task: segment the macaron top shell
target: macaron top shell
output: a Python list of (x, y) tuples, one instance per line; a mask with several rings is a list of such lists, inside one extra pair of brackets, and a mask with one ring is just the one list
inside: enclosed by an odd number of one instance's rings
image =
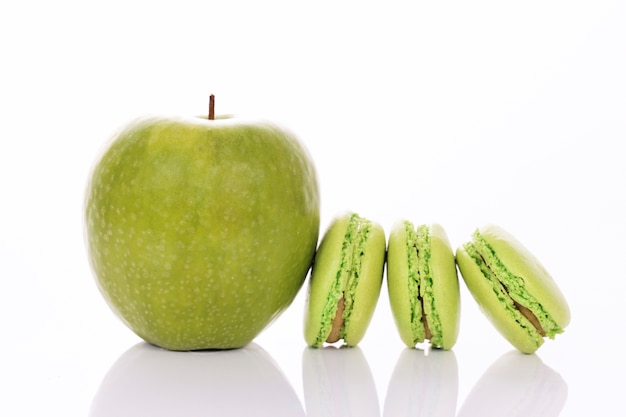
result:
[(349, 219), (345, 217), (335, 219), (324, 235), (321, 241), (315, 256), (308, 287), (305, 310), (305, 321), (304, 325), (305, 339), (308, 345), (318, 347), (325, 341), (329, 334), (336, 311), (337, 304), (342, 296), (342, 290), (340, 282), (337, 276), (342, 267), (342, 261), (341, 252), (348, 227)]
[(348, 306), (348, 300), (352, 300), (352, 306), (344, 315), (345, 324), (343, 338), (345, 343), (350, 346), (355, 346), (361, 341), (370, 322), (379, 298), (382, 284), (386, 253), (386, 239), (383, 227), (373, 222), (368, 233), (367, 240), (360, 251), (361, 264), (357, 282), (346, 289), (351, 292), (346, 297), (346, 306)]
[(410, 271), (408, 258), (410, 254), (407, 243), (407, 233), (404, 223), (396, 223), (390, 231), (387, 258), (387, 281), (390, 305), (400, 337), (406, 346), (413, 347), (419, 342), (425, 340), (425, 331), (422, 321), (421, 305), (416, 303), (419, 293), (419, 288), (417, 282), (417, 267)]
[(438, 335), (442, 339), (436, 338), (434, 334), (431, 344), (444, 349), (451, 349), (456, 342), (458, 337), (460, 318), (460, 291), (454, 253), (445, 230), (437, 223), (430, 225), (430, 235), (431, 257), (430, 262), (433, 297), (432, 305), (437, 312), (441, 326), (441, 330)]
[(383, 228), (377, 224), (361, 217), (354, 213), (348, 213), (334, 220), (321, 241), (313, 264), (306, 302), (304, 329), (305, 340), (310, 347), (321, 347), (333, 329), (333, 323), (341, 300), (343, 309), (342, 316), (342, 324), (338, 335), (347, 345), (356, 346), (363, 337), (371, 319), (380, 294), (385, 258), (386, 241)]
[(533, 353), (544, 343), (544, 336), (551, 338), (560, 333), (570, 320), (570, 312), (567, 302), (551, 276), (532, 253), (510, 234), (500, 227), (493, 225), (488, 225), (475, 231), (472, 241), (465, 244), (457, 249), (456, 258), (463, 277), (470, 291), (484, 313), (505, 338), (519, 350), (525, 353)]
[(454, 256), (444, 229), (439, 224), (421, 225), (415, 230), (412, 223), (405, 221), (395, 223), (390, 233), (387, 264), (388, 288), (392, 312), (401, 338), (407, 347), (412, 348), (429, 338), (432, 346), (449, 350), (456, 342), (458, 335), (460, 312), (460, 301), (458, 280)]

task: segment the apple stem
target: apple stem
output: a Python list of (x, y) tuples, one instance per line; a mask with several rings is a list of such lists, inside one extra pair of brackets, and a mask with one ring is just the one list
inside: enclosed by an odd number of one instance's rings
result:
[(214, 120), (215, 116), (214, 112), (215, 106), (215, 96), (212, 94), (211, 93), (209, 100), (209, 109), (208, 120)]

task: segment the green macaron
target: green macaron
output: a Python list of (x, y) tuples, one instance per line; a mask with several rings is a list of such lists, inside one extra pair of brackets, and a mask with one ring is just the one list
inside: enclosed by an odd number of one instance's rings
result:
[(456, 342), (458, 335), (460, 315), (460, 301), (458, 277), (453, 252), (444, 229), (439, 224), (421, 225), (415, 229), (410, 221), (400, 221), (393, 226), (389, 237), (387, 261), (387, 280), (390, 305), (401, 340), (411, 349), (428, 340), (433, 348), (451, 349)]
[(534, 353), (543, 343), (545, 337), (553, 338), (567, 326), (570, 320), (570, 312), (567, 302), (551, 276), (530, 251), (504, 229), (494, 225), (487, 225), (475, 231), (471, 240), (457, 249), (456, 258), (459, 269), (468, 288), (483, 312), (498, 330), (514, 347), (525, 353)]
[(312, 267), (305, 307), (304, 334), (306, 343), (312, 347), (320, 347), (327, 343), (334, 343), (342, 340), (347, 346), (356, 346), (362, 339), (370, 322), (381, 290), (386, 251), (385, 233), (381, 226), (354, 213), (348, 213), (336, 218), (331, 224), (321, 241)]

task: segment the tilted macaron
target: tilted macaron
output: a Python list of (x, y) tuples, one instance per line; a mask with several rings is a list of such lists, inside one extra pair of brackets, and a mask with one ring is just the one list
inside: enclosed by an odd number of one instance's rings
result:
[(311, 273), (305, 309), (304, 335), (307, 345), (320, 348), (325, 342), (334, 343), (342, 339), (346, 345), (355, 346), (361, 341), (369, 324), (380, 294), (386, 251), (386, 243), (384, 230), (379, 224), (365, 219), (354, 213), (348, 213), (335, 219), (323, 237), (316, 254)]
[(466, 243), (457, 249), (456, 258), (461, 273), (470, 291), (484, 313), (504, 337), (521, 352), (533, 353), (544, 343), (544, 337), (554, 338), (556, 334), (562, 333), (570, 320), (570, 312), (567, 302), (551, 276), (535, 257), (515, 238), (505, 230), (495, 225), (488, 225), (476, 230), (471, 241)]
[(429, 340), (432, 347), (447, 349), (451, 349), (457, 340), (460, 316), (460, 301), (458, 277), (453, 252), (444, 229), (439, 224), (421, 225), (416, 230), (410, 221), (402, 221), (396, 223), (392, 228), (389, 239), (387, 261), (387, 281), (391, 308), (400, 337), (407, 347), (413, 348), (419, 343)]

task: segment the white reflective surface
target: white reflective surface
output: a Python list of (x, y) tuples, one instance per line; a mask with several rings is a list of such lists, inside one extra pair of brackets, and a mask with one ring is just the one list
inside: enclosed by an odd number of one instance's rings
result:
[(458, 416), (543, 416), (550, 417), (559, 415), (567, 399), (567, 384), (561, 376), (542, 362), (536, 355), (521, 355), (517, 352), (509, 352), (502, 356), (488, 368), (473, 388), (461, 408)]
[(432, 351), (427, 354), (419, 350), (406, 349), (401, 352), (393, 371), (386, 394), (383, 415), (388, 416), (433, 416), (437, 417), (454, 416), (457, 408), (459, 378), (457, 361), (454, 351)]
[(348, 349), (337, 349), (333, 347), (329, 347), (321, 349), (313, 349), (305, 348), (302, 359), (303, 387), (307, 416), (351, 415), (372, 416), (379, 416), (379, 404), (376, 386), (367, 361), (360, 348)]
[(141, 342), (130, 349), (119, 358), (105, 376), (91, 405), (89, 417), (114, 416), (169, 416), (173, 415), (200, 416), (212, 415), (217, 410), (224, 410), (221, 415), (236, 416), (264, 415), (271, 416), (303, 416), (304, 412), (293, 388), (268, 354), (254, 343), (242, 349), (226, 351), (186, 352), (170, 352)]
[[(409, 1), (343, 2), (320, 0), (312, 4), (287, 0), (86, 2), (33, 0), (0, 5), (0, 318), (0, 416), (264, 415), (395, 416), (579, 416), (624, 414), (626, 374), (622, 317), (626, 278), (623, 259), (626, 246), (626, 167), (623, 143), (626, 136), (626, 4), (617, 0), (500, 2), (488, 0), (428, 3)], [(146, 113), (203, 114), (210, 92), (217, 96), (217, 112), (265, 117), (288, 126), (303, 139), (317, 164), (322, 198), (322, 232), (335, 214), (350, 209), (381, 223), (387, 232), (397, 219), (442, 223), (454, 247), (461, 244), (483, 222), (495, 222), (510, 231), (545, 264), (571, 304), (572, 321), (564, 333), (529, 356), (519, 355), (488, 323), (461, 282), (462, 317), (458, 343), (451, 352), (408, 350), (402, 344), (394, 327), (385, 287), (367, 334), (357, 349), (308, 350), (302, 338), (304, 287), (290, 308), (246, 349), (231, 352), (169, 353), (144, 344), (110, 313), (92, 278), (83, 244), (82, 209), (85, 182), (94, 157), (112, 132), (132, 118)]]

